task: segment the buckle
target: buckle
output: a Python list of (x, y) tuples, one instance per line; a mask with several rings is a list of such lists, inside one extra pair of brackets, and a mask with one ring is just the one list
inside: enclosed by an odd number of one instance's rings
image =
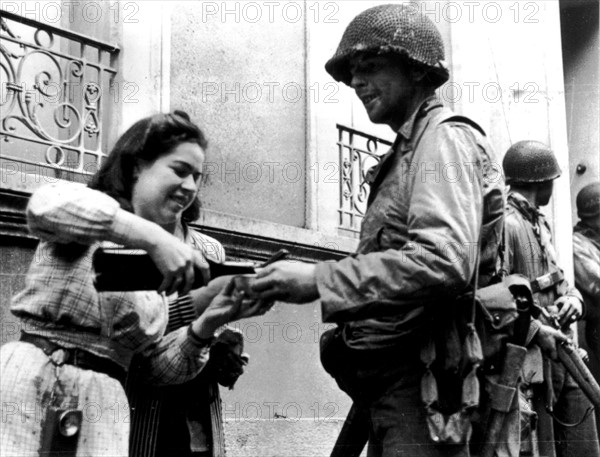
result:
[(548, 274), (538, 277), (536, 280), (538, 287), (539, 290), (543, 290), (553, 285), (553, 277), (552, 273), (548, 273)]
[(58, 348), (53, 351), (49, 356), (50, 359), (52, 363), (56, 366), (61, 366), (68, 362), (71, 357), (69, 351), (63, 348)]

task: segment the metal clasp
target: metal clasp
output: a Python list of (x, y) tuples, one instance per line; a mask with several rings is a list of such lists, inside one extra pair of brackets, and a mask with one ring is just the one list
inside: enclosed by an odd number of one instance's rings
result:
[(55, 366), (59, 367), (63, 365), (68, 361), (69, 357), (69, 353), (64, 349), (60, 348), (53, 351), (49, 356), (49, 357), (51, 361)]
[(549, 287), (553, 284), (552, 275), (553, 274), (549, 273), (548, 274), (538, 277), (536, 280), (538, 283), (539, 290), (543, 290), (548, 288)]

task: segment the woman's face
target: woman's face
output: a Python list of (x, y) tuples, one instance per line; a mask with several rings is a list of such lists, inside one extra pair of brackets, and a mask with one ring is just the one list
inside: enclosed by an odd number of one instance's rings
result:
[(152, 162), (140, 161), (136, 169), (135, 181), (132, 191), (132, 206), (135, 214), (156, 223), (166, 229), (172, 231), (186, 209), (190, 206), (197, 195), (201, 180), (203, 163), (205, 158), (204, 150), (196, 143), (186, 142), (178, 145)]

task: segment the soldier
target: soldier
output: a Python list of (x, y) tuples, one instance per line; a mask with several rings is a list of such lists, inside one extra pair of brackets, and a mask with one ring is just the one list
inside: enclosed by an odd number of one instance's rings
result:
[[(322, 346), (323, 364), (360, 411), (369, 441), (369, 456), (466, 456), (470, 423), (466, 421), (459, 424), (429, 421), (421, 397), (420, 386), (425, 370), (420, 355), (422, 336), (430, 330), (431, 316), (450, 315), (454, 298), (471, 284), (477, 267), (476, 243), (482, 239), (478, 284), (485, 285), (495, 271), (495, 257), (500, 237), (503, 206), (501, 172), (495, 168), (495, 156), (482, 129), (471, 120), (454, 114), (435, 99), (434, 90), (449, 78), (441, 36), (432, 22), (409, 5), (378, 5), (361, 13), (349, 24), (334, 55), (325, 66), (330, 75), (354, 89), (372, 122), (389, 126), (397, 135), (392, 148), (367, 175), (370, 195), (356, 254), (334, 263), (275, 262), (261, 270), (253, 287), (264, 296), (295, 303), (305, 303), (320, 299), (324, 321), (338, 323), (337, 331)], [(451, 179), (441, 175), (441, 169), (455, 167)], [(342, 450), (339, 455), (351, 455), (350, 449)], [(441, 381), (438, 385), (446, 388), (450, 383)]]
[(600, 364), (600, 183), (596, 182), (585, 186), (577, 195), (576, 202), (578, 215), (580, 219), (574, 228), (573, 244), (575, 275), (575, 285), (582, 294), (586, 309), (585, 321), (586, 325), (585, 332), (586, 342), (595, 360), (596, 364)]
[[(575, 456), (600, 456), (594, 415), (590, 413), (591, 404), (564, 366), (556, 361), (556, 343), (565, 338), (549, 325), (556, 322), (566, 336), (573, 336), (571, 324), (583, 316), (583, 304), (581, 296), (574, 287), (570, 287), (557, 263), (549, 226), (539, 208), (547, 205), (552, 195), (554, 180), (562, 174), (553, 152), (545, 144), (535, 141), (521, 141), (511, 146), (504, 157), (503, 164), (506, 182), (510, 185), (505, 221), (506, 241), (506, 255), (510, 273), (520, 273), (530, 280), (536, 304), (544, 310), (539, 320), (534, 320), (530, 326), (529, 340), (532, 344), (529, 348), (524, 370), (522, 391), (532, 402), (539, 419), (538, 435), (540, 455), (564, 457)], [(529, 443), (525, 439), (521, 446), (527, 448)]]

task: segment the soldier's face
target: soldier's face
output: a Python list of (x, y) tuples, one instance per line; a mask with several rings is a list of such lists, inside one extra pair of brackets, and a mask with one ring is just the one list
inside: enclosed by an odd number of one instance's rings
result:
[(536, 198), (536, 206), (540, 207), (545, 206), (549, 203), (551, 197), (553, 192), (553, 186), (554, 180), (549, 180), (539, 184), (538, 192)]
[(389, 55), (372, 56), (361, 54), (350, 60), (350, 70), (352, 77), (350, 85), (355, 91), (365, 108), (371, 121), (375, 123), (387, 124), (393, 129), (397, 131), (406, 119), (407, 112), (414, 92), (414, 84), (409, 69), (399, 58)]

